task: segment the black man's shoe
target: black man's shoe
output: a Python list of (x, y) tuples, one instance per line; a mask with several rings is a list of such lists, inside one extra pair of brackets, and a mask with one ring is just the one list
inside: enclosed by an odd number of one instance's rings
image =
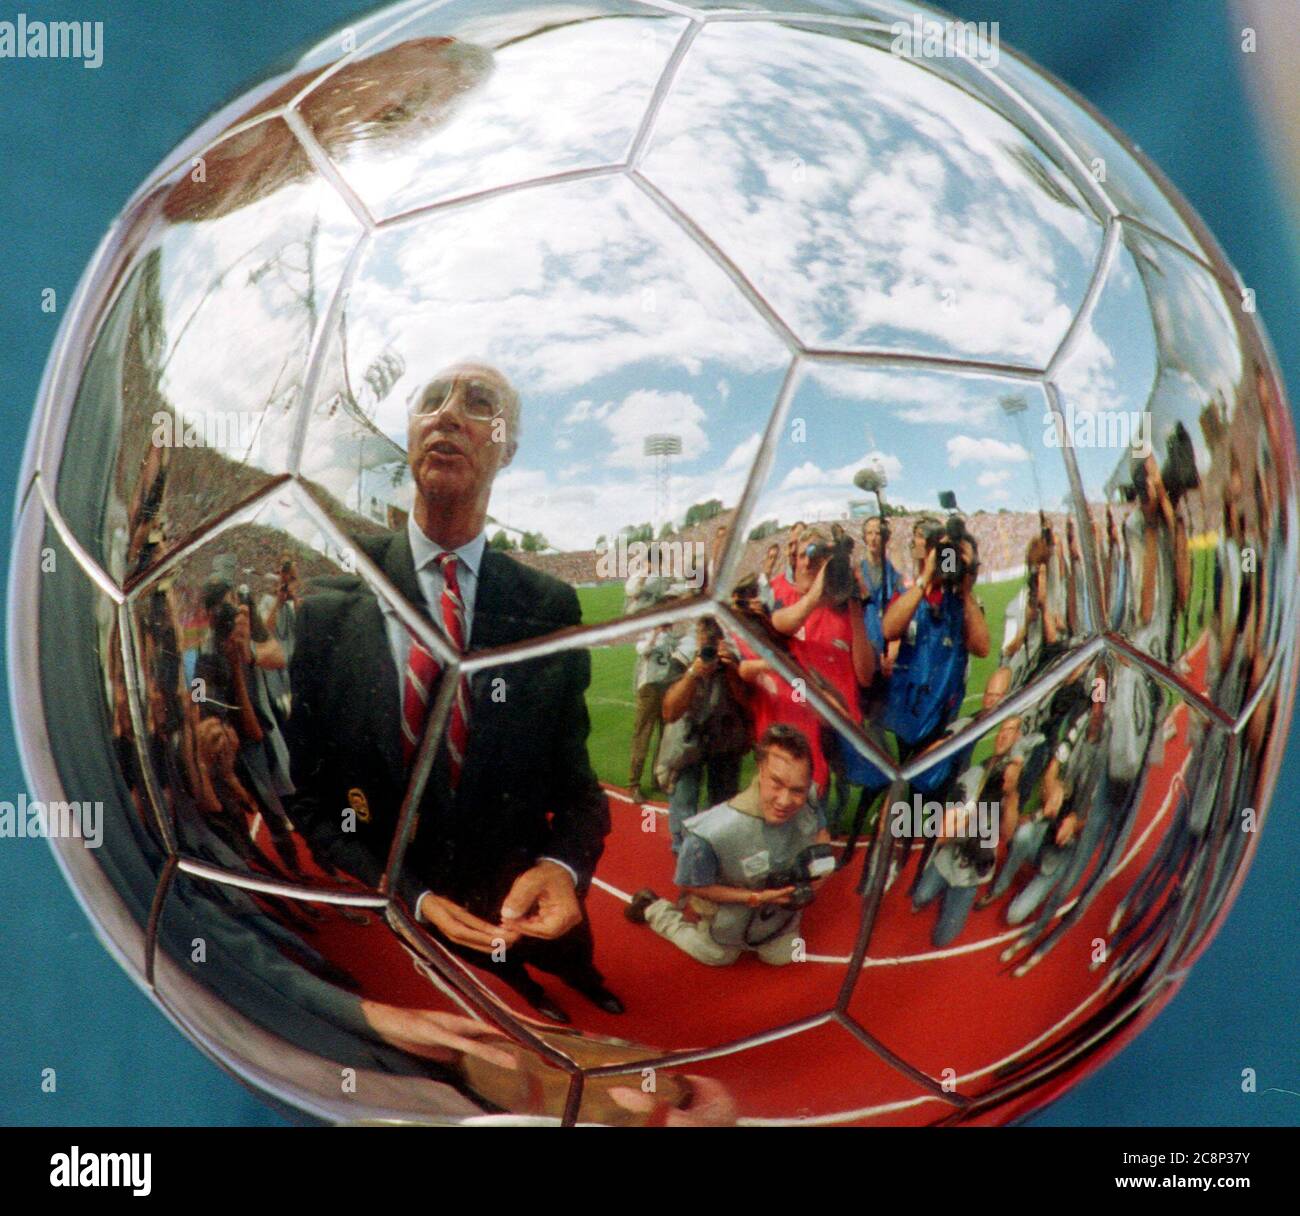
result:
[(624, 910), (625, 917), (633, 923), (642, 925), (646, 924), (646, 909), (659, 898), (652, 889), (646, 888), (637, 891), (628, 906)]
[(625, 1007), (619, 998), (600, 982), (582, 985), (570, 985), (584, 997), (603, 1011), (612, 1015), (617, 1015), (625, 1013)]
[(536, 994), (525, 994), (525, 1000), (543, 1017), (551, 1021), (566, 1025), (571, 1023), (571, 1016), (560, 1006), (543, 990), (539, 990)]

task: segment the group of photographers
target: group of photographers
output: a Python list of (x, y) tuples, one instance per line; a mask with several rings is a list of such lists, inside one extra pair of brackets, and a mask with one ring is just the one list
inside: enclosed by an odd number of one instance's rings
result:
[[(978, 544), (955, 514), (944, 521), (921, 521), (914, 527), (912, 577), (904, 578), (887, 557), (888, 520), (877, 515), (863, 525), (864, 559), (853, 561), (854, 541), (840, 529), (794, 524), (784, 549), (769, 544), (760, 569), (733, 588), (734, 608), (750, 618), (770, 650), (783, 652), (799, 674), (790, 678), (739, 634), (729, 638), (712, 617), (702, 618), (677, 642), (666, 626), (650, 631), (638, 641), (637, 702), (630, 793), (637, 802), (655, 702), (664, 724), (654, 770), (658, 783), (669, 792), (669, 827), (681, 898), (674, 904), (647, 888), (635, 895), (627, 913), (706, 964), (728, 965), (748, 948), (773, 965), (790, 962), (799, 927), (798, 909), (811, 900), (815, 882), (831, 868), (828, 821), (833, 784), (843, 807), (850, 787), (860, 786), (860, 814), (890, 782), (820, 715), (814, 701), (821, 699), (853, 726), (866, 726), (885, 747), (881, 727), (893, 733), (904, 761), (941, 738), (962, 709), (968, 655), (986, 656), (990, 645), (988, 628), (974, 589), (979, 567)], [(741, 762), (754, 747), (759, 771), (748, 790), (738, 790)], [(700, 814), (705, 777), (709, 795)]]
[[(1050, 936), (1052, 919), (1096, 848), (1114, 848), (1122, 817), (1132, 811), (1161, 708), (1136, 669), (1113, 663), (1074, 670), (1053, 696), (1000, 724), (991, 754), (976, 763), (972, 742), (907, 783), (891, 782), (850, 744), (826, 704), (904, 764), (969, 726), (975, 710), (966, 708), (969, 659), (988, 657), (994, 644), (976, 591), (980, 546), (960, 516), (919, 519), (911, 525), (910, 569), (904, 574), (889, 557), (890, 518), (880, 513), (863, 521), (860, 550), (839, 526), (793, 524), (784, 543), (769, 542), (757, 571), (736, 583), (731, 600), (765, 647), (704, 617), (684, 638), (661, 626), (638, 642), (638, 729), (629, 789), (637, 802), (652, 729), (663, 729), (652, 767), (658, 784), (670, 793), (670, 835), (681, 899), (672, 903), (648, 889), (637, 893), (627, 913), (705, 963), (727, 964), (749, 948), (769, 963), (788, 962), (799, 910), (815, 893), (818, 855), (835, 823), (854, 840), (894, 803), (915, 793), (946, 803), (997, 807), (995, 832), (978, 834), (972, 813), (947, 816), (939, 838), (916, 839), (899, 826), (889, 882), (919, 853), (910, 891), (913, 906), (938, 905), (933, 942), (945, 946), (959, 934), (971, 909), (1007, 897), (1007, 922)], [(1162, 661), (1172, 661), (1175, 622), (1188, 603), (1187, 529), (1154, 459), (1132, 461), (1134, 509), (1120, 526), (1110, 511), (1094, 528), (1105, 618)], [(1024, 585), (1007, 607), (998, 663), (981, 692), (985, 713), (1065, 655), (1084, 628), (1084, 554), (1073, 519), (1058, 527), (1044, 513), (1025, 551)], [(770, 811), (776, 787), (808, 813), (782, 821)], [(739, 791), (740, 764), (752, 746), (760, 763), (754, 785)], [(1103, 720), (1101, 703), (1088, 695), (1099, 679), (1110, 685), (1114, 712)], [(1103, 783), (1116, 795), (1117, 810), (1089, 817)], [(1107, 724), (1120, 711), (1131, 726), (1114, 739)], [(785, 672), (769, 658), (774, 651), (790, 660)], [(788, 912), (774, 930), (773, 905)]]
[[(249, 815), (260, 814), (282, 865), (291, 876), (300, 877), (302, 870), (294, 836), (296, 830), (281, 800), (294, 792), (286, 733), (289, 708), (287, 669), (293, 650), (295, 612), (300, 599), (295, 564), (286, 556), (277, 575), (268, 576), (275, 586), (256, 600), (247, 584), (235, 585), (226, 571), (212, 575), (202, 587), (202, 604), (208, 627), (198, 650), (186, 654), (188, 682), (198, 703), (197, 752), (202, 778), (213, 784), (216, 804), (224, 808), (237, 807)], [(224, 832), (240, 856), (250, 852), (241, 825), (229, 816), (211, 816), (208, 827)]]

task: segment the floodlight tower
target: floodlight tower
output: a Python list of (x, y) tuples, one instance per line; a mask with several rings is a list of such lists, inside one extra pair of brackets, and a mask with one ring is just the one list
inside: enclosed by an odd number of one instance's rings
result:
[(1030, 454), (1030, 470), (1035, 489), (1037, 503), (1040, 510), (1044, 507), (1042, 488), (1040, 482), (1037, 463), (1033, 458), (1031, 447), (1026, 430), (1026, 421), (1025, 416), (1028, 410), (1028, 404), (1023, 394), (1010, 394), (999, 397), (999, 404), (1003, 411), (1014, 421), (1025, 451)]
[(654, 499), (653, 525), (657, 535), (661, 521), (671, 516), (671, 458), (682, 453), (681, 435), (658, 433), (645, 436), (643, 447), (644, 455), (653, 459)]

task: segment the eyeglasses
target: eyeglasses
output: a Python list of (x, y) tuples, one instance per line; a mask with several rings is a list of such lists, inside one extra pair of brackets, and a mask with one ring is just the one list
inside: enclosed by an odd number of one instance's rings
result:
[(477, 377), (439, 378), (428, 385), (416, 403), (412, 411), (415, 415), (428, 416), (436, 414), (450, 401), (458, 384), (462, 387), (461, 407), (466, 416), (475, 421), (490, 421), (503, 413), (505, 406), (504, 393), (499, 386)]

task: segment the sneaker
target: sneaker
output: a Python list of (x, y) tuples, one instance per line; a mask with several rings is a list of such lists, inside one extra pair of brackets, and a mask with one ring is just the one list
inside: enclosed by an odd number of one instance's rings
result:
[(628, 786), (628, 794), (632, 803), (640, 805), (644, 802), (644, 797), (639, 783)]
[(636, 892), (628, 906), (624, 910), (625, 917), (634, 924), (646, 925), (646, 909), (660, 897), (651, 889), (645, 888)]

